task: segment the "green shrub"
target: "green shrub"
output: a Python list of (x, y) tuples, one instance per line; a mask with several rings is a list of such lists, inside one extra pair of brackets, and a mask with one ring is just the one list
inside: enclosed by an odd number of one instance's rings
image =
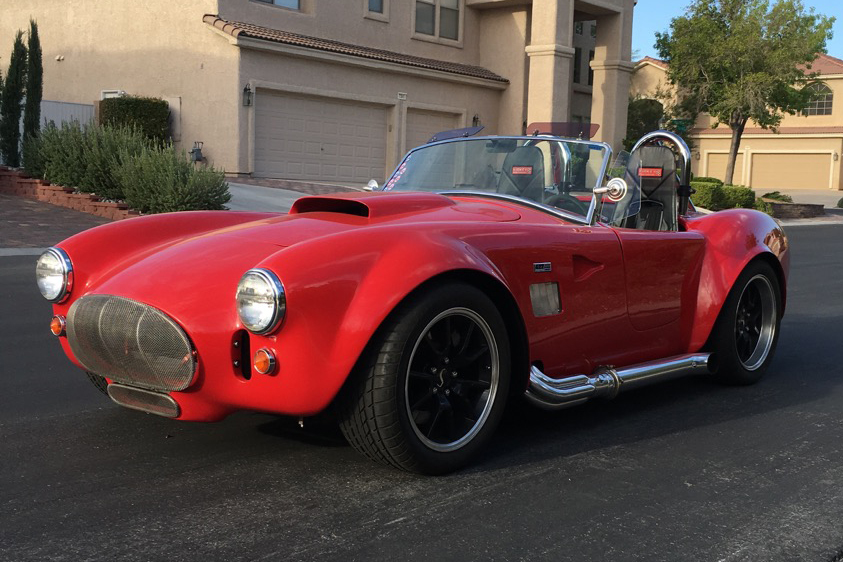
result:
[(773, 212), (772, 207), (768, 202), (764, 201), (759, 197), (755, 202), (754, 208), (757, 210), (765, 213), (772, 216)]
[(87, 127), (84, 134), (85, 140), (83, 147), (83, 163), (85, 170), (83, 180), (79, 187), (83, 191), (96, 193), (100, 198), (114, 200), (125, 199), (123, 189), (116, 176), (116, 170), (120, 167), (123, 158), (133, 158), (139, 155), (149, 142), (138, 129), (126, 127), (106, 127)]
[(112, 98), (101, 100), (99, 113), (100, 125), (106, 126), (138, 128), (147, 138), (159, 141), (165, 140), (168, 136), (169, 106), (165, 100), (157, 98), (130, 96)]
[(793, 199), (790, 195), (783, 194), (777, 191), (773, 191), (765, 194), (760, 197), (765, 198), (783, 202), (792, 203)]
[(147, 213), (156, 213), (187, 210), (222, 209), (231, 197), (222, 171), (211, 168), (195, 168), (184, 153), (176, 151), (172, 146), (144, 148), (138, 156), (132, 157), (121, 150), (121, 164), (115, 174), (123, 188), (127, 204), (134, 209)]
[(22, 149), (23, 162), (23, 166), (26, 174), (33, 178), (43, 179), (44, 175), (44, 162), (41, 151), (42, 150), (40, 137), (34, 136), (28, 136), (24, 141)]
[(722, 186), (724, 197), (724, 208), (754, 208), (755, 204), (755, 195), (752, 189), (743, 186), (729, 185)]
[(843, 208), (843, 198), (841, 198), (837, 203), (837, 208)]
[(618, 167), (608, 167), (606, 173), (609, 178), (623, 178), (626, 170), (626, 168), (622, 166)]
[(697, 177), (696, 176), (692, 178), (692, 181), (698, 182), (713, 183), (721, 186), (725, 183), (723, 181), (717, 178), (711, 177), (705, 177), (703, 176)]
[(716, 183), (710, 182), (695, 181), (690, 182), (690, 186), (696, 191), (691, 197), (695, 206), (714, 211), (719, 210), (724, 208), (725, 201), (725, 197), (721, 186)]
[(63, 186), (77, 188), (81, 186), (84, 180), (86, 168), (83, 158), (84, 153), (85, 135), (84, 130), (78, 121), (64, 122), (59, 128), (51, 124), (41, 131), (41, 153), (43, 161), (44, 178), (52, 183)]

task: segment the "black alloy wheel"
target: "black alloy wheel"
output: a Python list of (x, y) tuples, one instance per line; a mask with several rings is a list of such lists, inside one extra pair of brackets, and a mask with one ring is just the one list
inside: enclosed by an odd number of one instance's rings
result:
[(443, 474), (463, 467), (490, 438), (501, 419), (509, 390), (510, 368), (510, 350), (507, 331), (502, 316), (488, 296), (475, 287), (460, 283), (449, 283), (419, 290), (398, 306), (373, 337), (369, 347), (345, 387), (338, 403), (341, 430), (351, 445), (371, 459), (406, 470), (430, 474)]
[(737, 279), (725, 302), (712, 332), (707, 349), (714, 352), (717, 369), (715, 375), (723, 383), (735, 385), (753, 384), (762, 378), (773, 356), (778, 339), (782, 309), (782, 298), (777, 276), (769, 264), (759, 259), (750, 263)]

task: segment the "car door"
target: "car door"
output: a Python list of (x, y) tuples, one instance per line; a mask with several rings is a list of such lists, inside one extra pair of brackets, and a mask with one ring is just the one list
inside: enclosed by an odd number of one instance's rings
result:
[(620, 241), (624, 263), (624, 280), (629, 320), (634, 331), (650, 333), (655, 346), (667, 348), (666, 354), (676, 352), (688, 330), (696, 299), (705, 241), (704, 236), (697, 232), (651, 231), (623, 228), (612, 228)]

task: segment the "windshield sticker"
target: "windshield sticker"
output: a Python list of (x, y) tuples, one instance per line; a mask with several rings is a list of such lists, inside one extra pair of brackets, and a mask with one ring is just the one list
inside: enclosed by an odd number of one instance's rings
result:
[(512, 175), (532, 175), (533, 171), (533, 166), (513, 166), (511, 172)]
[(663, 175), (663, 168), (659, 167), (641, 167), (638, 171), (638, 177), (661, 178)]

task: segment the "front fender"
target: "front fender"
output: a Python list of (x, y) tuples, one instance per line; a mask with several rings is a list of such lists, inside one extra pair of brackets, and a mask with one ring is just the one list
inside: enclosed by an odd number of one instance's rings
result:
[(287, 295), (287, 314), (280, 330), (273, 336), (251, 336), (251, 348), (268, 347), (274, 350), (278, 359), (279, 394), (276, 398), (279, 411), (299, 415), (313, 414), (325, 408), (334, 398), (377, 329), (399, 303), (424, 282), (445, 272), (457, 270), (474, 270), (504, 283), (500, 273), (482, 252), (458, 239), (441, 232), (416, 229), (383, 227), (349, 232), (299, 244), (281, 251), (259, 264), (276, 272), (284, 284)]
[(687, 219), (687, 229), (703, 233), (707, 237), (689, 349), (700, 350), (707, 340), (723, 305), (737, 278), (751, 261), (760, 257), (766, 257), (777, 271), (782, 292), (782, 302), (784, 306), (786, 294), (786, 285), (790, 261), (788, 240), (781, 226), (771, 217), (761, 212), (745, 209), (734, 209)]

